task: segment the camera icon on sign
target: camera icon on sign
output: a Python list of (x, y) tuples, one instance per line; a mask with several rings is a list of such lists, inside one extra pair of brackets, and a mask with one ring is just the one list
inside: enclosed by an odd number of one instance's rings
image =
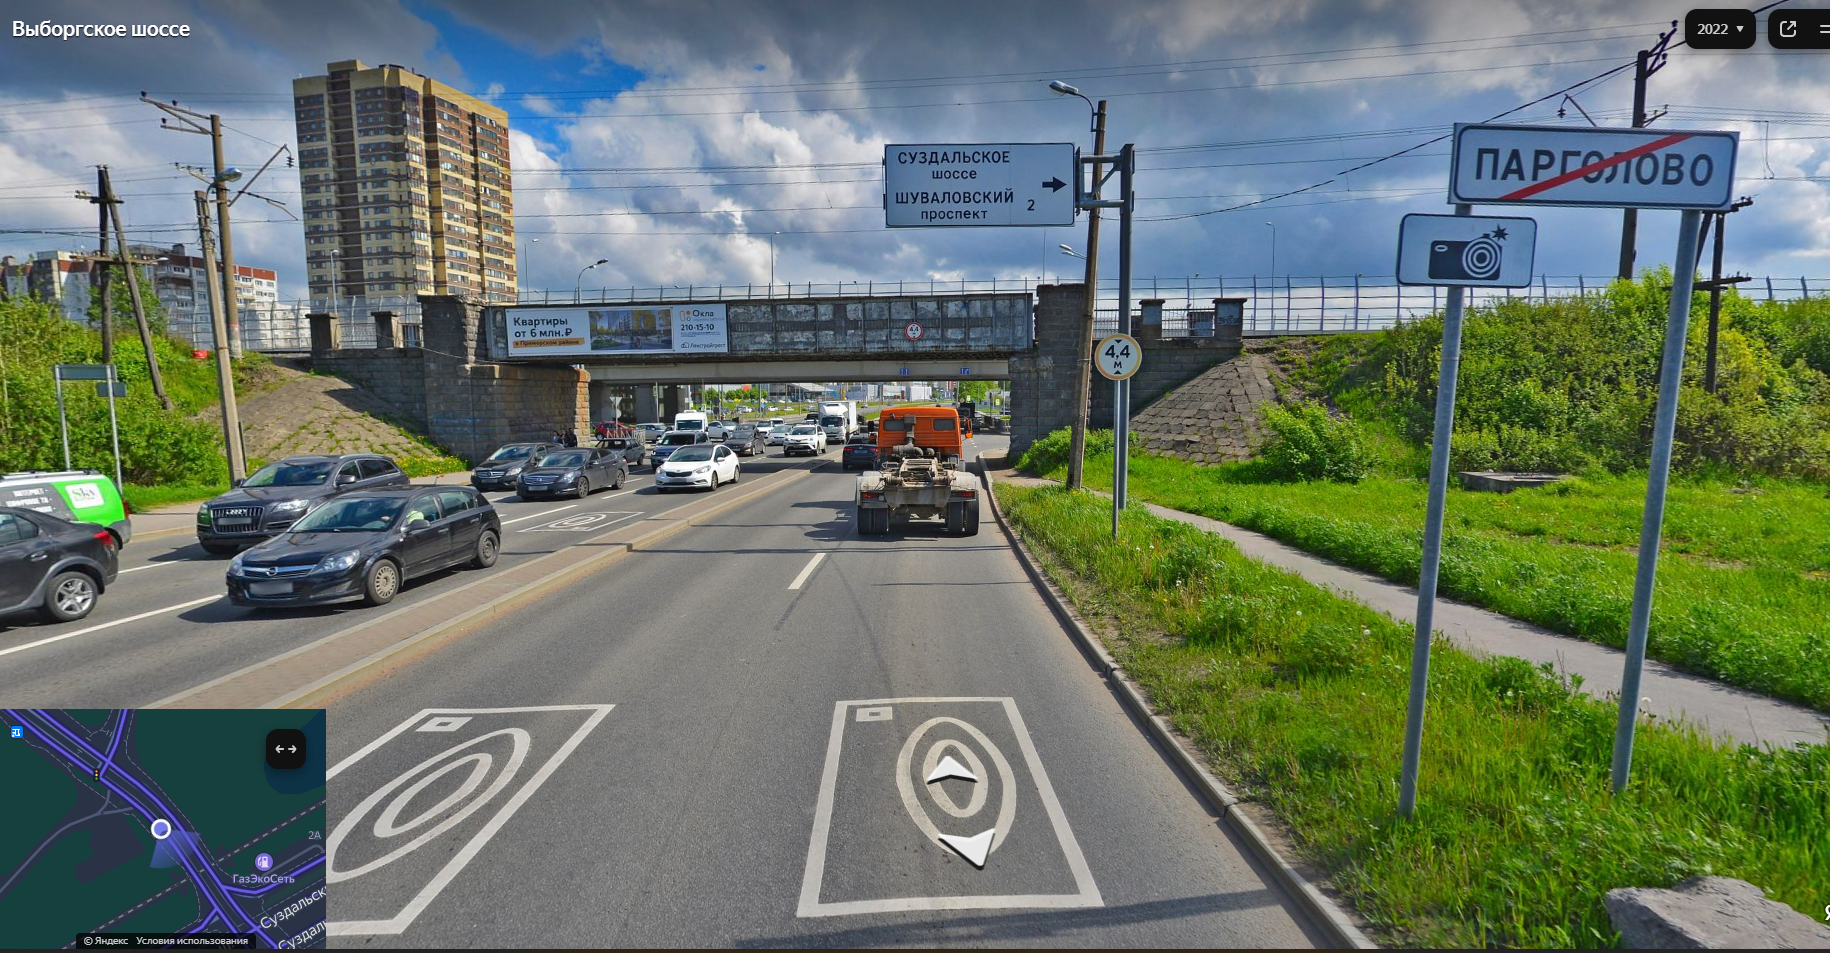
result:
[(1437, 240), (1431, 242), (1428, 264), (1428, 275), (1431, 279), (1450, 280), (1492, 281), (1500, 276), (1503, 249), (1499, 242), (1504, 237), (1490, 234), (1472, 240), (1464, 241)]

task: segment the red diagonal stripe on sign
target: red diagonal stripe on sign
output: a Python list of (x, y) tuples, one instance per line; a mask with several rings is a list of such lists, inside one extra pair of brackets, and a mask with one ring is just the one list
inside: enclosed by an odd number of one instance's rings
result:
[(1505, 201), (1522, 199), (1561, 185), (1597, 171), (1603, 170), (1675, 144), (1691, 137), (1689, 133), (1668, 136), (1550, 179), (1502, 196), (1498, 201)]

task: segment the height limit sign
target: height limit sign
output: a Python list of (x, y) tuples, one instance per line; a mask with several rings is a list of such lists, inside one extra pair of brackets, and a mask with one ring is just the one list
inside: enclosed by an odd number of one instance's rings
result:
[(1100, 374), (1110, 380), (1121, 381), (1132, 377), (1141, 365), (1142, 350), (1137, 341), (1129, 335), (1120, 333), (1110, 335), (1100, 340), (1095, 347), (1095, 364)]
[(1069, 226), (1075, 222), (1077, 151), (1072, 143), (999, 144), (922, 144), (885, 146), (885, 205), (887, 227), (982, 226)]

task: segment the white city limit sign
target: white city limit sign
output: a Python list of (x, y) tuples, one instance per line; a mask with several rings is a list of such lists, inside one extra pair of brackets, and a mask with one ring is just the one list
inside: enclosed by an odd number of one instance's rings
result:
[(1068, 226), (1075, 222), (1076, 147), (1070, 143), (980, 144), (891, 144), (884, 146), (886, 227), (981, 226)]
[(1693, 209), (1727, 209), (1731, 203), (1738, 133), (1717, 131), (1582, 128), (1472, 124), (1455, 125), (1449, 196), (1450, 203)]

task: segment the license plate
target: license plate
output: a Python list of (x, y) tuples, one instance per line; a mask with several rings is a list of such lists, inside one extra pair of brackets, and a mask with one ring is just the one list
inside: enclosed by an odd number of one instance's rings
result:
[(288, 595), (292, 593), (294, 585), (290, 582), (272, 581), (262, 581), (260, 582), (248, 582), (247, 588), (250, 595), (257, 596), (267, 596)]
[(233, 530), (245, 530), (251, 526), (252, 521), (244, 518), (228, 519), (222, 519), (220, 518), (215, 521), (215, 525), (220, 529)]

